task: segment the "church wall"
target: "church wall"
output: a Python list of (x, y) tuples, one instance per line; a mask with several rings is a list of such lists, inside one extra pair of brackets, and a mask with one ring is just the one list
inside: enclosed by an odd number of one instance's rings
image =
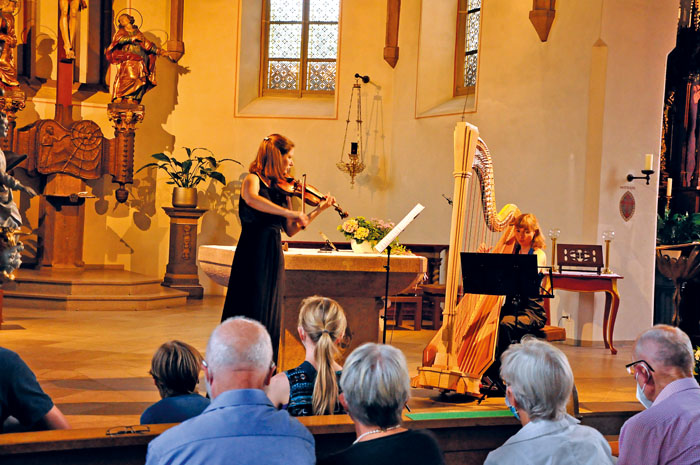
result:
[[(146, 118), (137, 130), (135, 168), (145, 164), (152, 153), (164, 151), (184, 155), (183, 146), (210, 148), (217, 156), (236, 158), (245, 166), (226, 165), (227, 186), (205, 183), (199, 186), (200, 207), (210, 209), (200, 221), (199, 244), (235, 244), (240, 231), (236, 205), (241, 181), (263, 137), (276, 131), (295, 141), (295, 175), (307, 174), (309, 183), (332, 193), (350, 214), (399, 221), (418, 201), (427, 208), (401, 236), (403, 242), (448, 243), (451, 209), (441, 195), (452, 196), (452, 132), (463, 103), (443, 90), (445, 61), (452, 54), (430, 53), (425, 44), (453, 42), (456, 8), (450, 9), (453, 0), (415, 0), (402, 3), (398, 63), (394, 70), (383, 61), (386, 3), (369, 0), (343, 0), (338, 95), (320, 102), (236, 101), (237, 89), (246, 89), (254, 60), (237, 46), (260, 29), (245, 20), (259, 1), (209, 0), (205, 2), (185, 2), (184, 40), (186, 53), (177, 65), (158, 58), (158, 86), (145, 96)], [(641, 168), (644, 152), (658, 154), (665, 56), (674, 43), (676, 6), (646, 5), (642, 0), (559, 2), (549, 41), (542, 43), (527, 18), (531, 3), (505, 0), (484, 0), (477, 95), (469, 102), (465, 120), (477, 126), (493, 154), (498, 206), (511, 202), (539, 217), (543, 231), (556, 227), (562, 229), (561, 242), (600, 243), (601, 231), (612, 228), (618, 234), (612, 248), (613, 269), (624, 276), (616, 339), (631, 339), (651, 321), (656, 174), (650, 186), (634, 182), (637, 211), (630, 223), (621, 221), (617, 207), (627, 173)], [(161, 207), (170, 205), (171, 188), (163, 175), (152, 170), (137, 173), (127, 205), (118, 205), (112, 195), (117, 186), (106, 179), (89, 183), (97, 199), (86, 201), (85, 262), (97, 264), (121, 264), (132, 271), (163, 277), (167, 261), (169, 222)], [(367, 168), (351, 189), (349, 178), (334, 166), (339, 159), (354, 73), (368, 74), (373, 82), (363, 86), (363, 110)], [(575, 323), (568, 336), (582, 341), (601, 341), (602, 301), (561, 291), (553, 304), (553, 323), (565, 312)], [(132, 0), (129, 4), (143, 12), (145, 35), (162, 45), (168, 27), (169, 1)], [(330, 209), (293, 240), (320, 240), (319, 230), (338, 242), (344, 239), (335, 229), (341, 219)], [(90, 96), (75, 112), (96, 121), (108, 137), (114, 135), (106, 116), (107, 95)], [(52, 97), (48, 91), (32, 100), (19, 118), (20, 127), (39, 117), (53, 117)], [(425, 16), (440, 10), (446, 16), (444, 33), (438, 37), (419, 36)], [(223, 289), (201, 276), (206, 293), (223, 293)], [(425, 106), (437, 102), (442, 91), (445, 101), (431, 109)], [(30, 222), (36, 215), (33, 201)], [(277, 116), (283, 111), (294, 117)]]

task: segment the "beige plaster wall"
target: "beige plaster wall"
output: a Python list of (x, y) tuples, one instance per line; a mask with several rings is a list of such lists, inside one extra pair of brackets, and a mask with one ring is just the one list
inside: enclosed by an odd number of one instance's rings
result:
[[(613, 268), (624, 276), (616, 339), (631, 339), (652, 320), (655, 185), (633, 184), (637, 205), (635, 217), (626, 224), (619, 217), (618, 204), (628, 171), (640, 168), (644, 153), (658, 153), (665, 59), (674, 42), (677, 6), (635, 0), (558, 2), (556, 17), (548, 42), (542, 44), (527, 17), (531, 3), (506, 0), (484, 0), (477, 95), (466, 120), (478, 126), (494, 157), (498, 204), (512, 202), (539, 216), (543, 230), (558, 226), (565, 242), (600, 242), (601, 231), (611, 228), (619, 235), (613, 247)], [(429, 71), (444, 69), (445, 55), (418, 49), (427, 40), (418, 40), (422, 15), (434, 14), (436, 1), (448, 12), (452, 0), (402, 1), (398, 64), (394, 70), (382, 60), (386, 4), (375, 0), (343, 0), (338, 97), (330, 116), (318, 117), (312, 103), (293, 102), (293, 118), (260, 114), (259, 105), (252, 118), (236, 112), (234, 96), (241, 73), (238, 48), (241, 5), (251, 7), (250, 0), (208, 0), (204, 2), (185, 2), (185, 55), (177, 65), (158, 59), (158, 86), (145, 96), (146, 118), (137, 131), (135, 167), (146, 163), (151, 153), (204, 145), (220, 156), (235, 157), (247, 167), (264, 135), (274, 132), (285, 134), (295, 142), (296, 175), (307, 174), (309, 182), (325, 191), (332, 190), (341, 205), (353, 215), (399, 220), (419, 201), (427, 208), (402, 236), (403, 242), (448, 243), (451, 211), (441, 194), (452, 194), (452, 131), (462, 106), (445, 93), (443, 105), (426, 113), (420, 102), (441, 100), (429, 87), (444, 78)], [(139, 172), (126, 205), (117, 205), (112, 194), (116, 186), (106, 179), (90, 184), (98, 198), (87, 202), (85, 262), (101, 264), (121, 264), (133, 271), (162, 277), (167, 261), (169, 220), (160, 207), (170, 204), (170, 189), (161, 173)], [(236, 202), (245, 169), (231, 164), (224, 170), (229, 182), (225, 187), (207, 184), (200, 186), (200, 207), (209, 209), (200, 222), (199, 244), (234, 244), (240, 231)], [(339, 158), (354, 73), (369, 74), (373, 82), (363, 87), (367, 169), (351, 189), (348, 177), (334, 167)], [(567, 312), (575, 322), (573, 337), (585, 341), (601, 341), (602, 302), (561, 292), (554, 303), (554, 319)], [(168, 1), (134, 0), (128, 3), (144, 12), (143, 32), (160, 43), (168, 26)], [(344, 240), (335, 228), (341, 220), (330, 210), (293, 239), (319, 241), (319, 230), (336, 240)], [(75, 111), (82, 117), (94, 119), (110, 137), (105, 95), (93, 97)], [(40, 117), (53, 117), (51, 98), (36, 98), (20, 116), (20, 126)], [(224, 292), (202, 275), (201, 280), (208, 293)], [(452, 34), (455, 19), (445, 15), (446, 34)]]

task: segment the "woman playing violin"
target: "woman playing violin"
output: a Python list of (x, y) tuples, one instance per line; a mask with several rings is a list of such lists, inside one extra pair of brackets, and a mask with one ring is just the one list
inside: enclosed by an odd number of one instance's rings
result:
[(292, 209), (291, 197), (282, 189), (275, 187), (280, 182), (285, 182), (293, 163), (294, 143), (280, 134), (272, 134), (263, 140), (242, 184), (239, 211), (242, 229), (233, 262), (221, 321), (233, 316), (241, 315), (260, 321), (269, 331), (273, 346), (273, 362), (277, 359), (281, 321), (281, 310), (284, 292), (284, 262), (281, 241), (281, 229), (290, 237), (305, 227), (323, 211), (334, 203), (335, 199), (329, 195), (312, 211), (306, 214)]

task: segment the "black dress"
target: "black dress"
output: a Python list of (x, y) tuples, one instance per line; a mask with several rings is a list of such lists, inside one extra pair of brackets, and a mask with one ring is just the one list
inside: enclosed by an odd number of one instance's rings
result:
[[(221, 321), (233, 316), (244, 316), (261, 322), (267, 329), (271, 337), (273, 349), (273, 361), (277, 360), (281, 322), (281, 310), (284, 292), (284, 261), (281, 242), (281, 231), (286, 220), (281, 216), (265, 213), (250, 207), (241, 195), (239, 205), (239, 213), (242, 229), (233, 260), (226, 298)], [(260, 181), (259, 195), (282, 207), (287, 208), (287, 195), (273, 188), (268, 188)]]
[(391, 464), (414, 465), (445, 465), (443, 454), (433, 434), (427, 430), (408, 430), (408, 431), (367, 441), (356, 443), (346, 449), (321, 459), (317, 461), (319, 465), (383, 465)]

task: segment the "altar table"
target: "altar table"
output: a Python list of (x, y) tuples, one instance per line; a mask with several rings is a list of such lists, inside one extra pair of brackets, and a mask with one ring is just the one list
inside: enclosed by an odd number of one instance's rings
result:
[[(376, 299), (385, 295), (386, 254), (357, 254), (350, 251), (337, 251), (326, 253), (311, 249), (290, 249), (285, 252), (285, 294), (282, 312), (282, 329), (280, 337), (278, 364), (281, 370), (294, 368), (304, 360), (305, 353), (297, 334), (298, 309), (302, 299), (312, 295), (320, 295), (335, 299), (344, 308), (352, 340), (344, 353), (348, 354), (355, 348), (365, 342), (380, 342), (380, 327), (379, 316), (384, 305)], [(427, 258), (414, 255), (391, 255), (390, 267), (389, 295), (395, 295), (420, 281), (427, 269)], [(227, 286), (236, 246), (203, 245), (199, 249), (198, 258), (200, 269), (219, 285)]]
[[(618, 279), (623, 279), (622, 275), (612, 274), (601, 274), (586, 272), (565, 271), (560, 273), (552, 273), (554, 291), (561, 290), (581, 292), (606, 292), (606, 297), (603, 327), (603, 337), (605, 348), (609, 348), (612, 354), (616, 354), (617, 352), (613, 345), (613, 335), (616, 317), (620, 302), (620, 298), (617, 287), (617, 283)], [(544, 299), (547, 312), (549, 315), (549, 299)]]

